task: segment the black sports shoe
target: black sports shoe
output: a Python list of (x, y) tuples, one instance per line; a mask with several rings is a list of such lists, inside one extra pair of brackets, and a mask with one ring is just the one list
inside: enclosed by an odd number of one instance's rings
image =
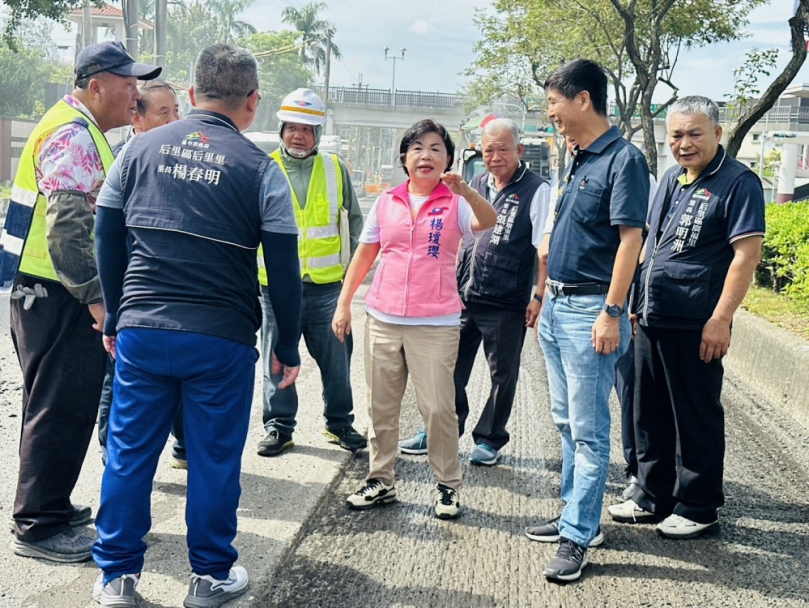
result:
[(263, 456), (276, 456), (285, 450), (294, 446), (291, 435), (280, 433), (277, 429), (273, 428), (268, 431), (265, 438), (259, 443), (257, 451), (258, 455)]
[(559, 542), (559, 547), (555, 557), (551, 559), (545, 569), (544, 574), (548, 579), (563, 581), (574, 581), (581, 577), (581, 570), (588, 564), (587, 555), (587, 549), (566, 538), (562, 537)]
[[(535, 541), (550, 543), (560, 541), (559, 523), (560, 519), (559, 517), (544, 524), (540, 524), (535, 526), (529, 526), (525, 528), (525, 533), (528, 538)], [(599, 526), (597, 530), (595, 538), (590, 543), (589, 547), (595, 547), (601, 545), (604, 540), (604, 536)]]
[(354, 451), (367, 447), (367, 439), (355, 430), (351, 425), (340, 429), (332, 429), (328, 428), (324, 429), (323, 434), (330, 442), (338, 445), (345, 450)]

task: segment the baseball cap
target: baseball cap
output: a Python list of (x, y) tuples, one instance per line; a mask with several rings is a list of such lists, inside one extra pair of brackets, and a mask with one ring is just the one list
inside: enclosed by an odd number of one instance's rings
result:
[(138, 63), (131, 57), (122, 43), (118, 42), (102, 42), (87, 46), (77, 55), (75, 67), (76, 78), (80, 79), (89, 77), (102, 72), (108, 72), (123, 76), (134, 76), (141, 80), (150, 80), (156, 78), (162, 70), (160, 66)]

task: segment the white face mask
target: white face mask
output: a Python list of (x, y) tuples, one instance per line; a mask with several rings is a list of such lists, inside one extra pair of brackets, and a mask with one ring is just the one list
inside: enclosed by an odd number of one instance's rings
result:
[(301, 150), (293, 148), (287, 148), (287, 153), (294, 157), (301, 159), (305, 158), (311, 154), (313, 150)]

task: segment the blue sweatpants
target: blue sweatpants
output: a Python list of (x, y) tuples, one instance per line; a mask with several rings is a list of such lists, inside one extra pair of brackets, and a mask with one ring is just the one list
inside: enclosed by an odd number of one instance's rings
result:
[(108, 459), (102, 480), (101, 503), (96, 520), (98, 538), (92, 555), (108, 581), (124, 574), (141, 572), (147, 543), (143, 540), (151, 526), (150, 498), (155, 471), (174, 419), (177, 404), (183, 403), (188, 467), (186, 518), (189, 559), (194, 573), (225, 579), (238, 555), (232, 544), (237, 528), (237, 511), (241, 490), (239, 479), (242, 454), (247, 434), (253, 393), (255, 365), (258, 355), (254, 347), (226, 339), (183, 331), (134, 328), (122, 330), (118, 335), (114, 393), (107, 443)]

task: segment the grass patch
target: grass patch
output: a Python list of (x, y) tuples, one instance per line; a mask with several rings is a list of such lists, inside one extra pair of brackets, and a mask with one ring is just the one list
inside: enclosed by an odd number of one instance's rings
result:
[(773, 292), (772, 290), (753, 285), (749, 290), (742, 304), (742, 308), (777, 325), (786, 330), (805, 339), (809, 340), (809, 305), (791, 299), (784, 295)]

